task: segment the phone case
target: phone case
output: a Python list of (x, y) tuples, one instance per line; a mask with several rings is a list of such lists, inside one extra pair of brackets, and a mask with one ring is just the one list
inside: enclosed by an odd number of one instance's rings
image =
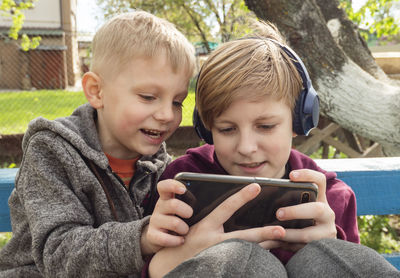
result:
[(254, 182), (260, 184), (262, 190), (256, 198), (247, 203), (234, 213), (230, 219), (224, 223), (224, 228), (226, 232), (270, 225), (280, 225), (286, 228), (303, 228), (314, 224), (312, 219), (308, 219), (284, 221), (280, 221), (276, 219), (276, 211), (281, 207), (291, 206), (303, 203), (315, 201), (318, 193), (318, 188), (314, 183), (295, 182), (285, 179), (273, 179), (258, 177), (236, 176), (227, 175), (205, 174), (183, 172), (176, 175), (175, 179), (183, 183), (187, 189), (184, 194), (175, 196), (190, 205), (193, 209), (193, 216), (184, 220), (189, 226), (193, 225), (199, 221), (217, 207), (221, 202), (247, 185)]

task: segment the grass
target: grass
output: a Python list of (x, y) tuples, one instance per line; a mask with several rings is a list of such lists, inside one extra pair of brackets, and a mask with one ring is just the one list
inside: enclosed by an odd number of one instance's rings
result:
[(0, 114), (0, 134), (7, 134), (24, 133), (26, 130), (29, 122), (36, 117), (41, 116), (51, 120), (63, 116), (71, 114), (76, 107), (86, 102), (86, 100), (82, 92), (74, 92), (58, 90), (40, 90), (38, 91), (4, 92), (0, 94), (0, 103), (2, 103), (2, 111)]
[(12, 236), (12, 232), (1, 232), (0, 235), (0, 249), (10, 240)]
[[(75, 92), (62, 90), (39, 90), (37, 91), (5, 92), (0, 93), (1, 112), (0, 115), (0, 134), (11, 134), (24, 133), (26, 130), (29, 122), (33, 119), (39, 116), (52, 120), (56, 118), (70, 115), (76, 107), (86, 102), (86, 99), (82, 91)], [(183, 106), (183, 117), (181, 125), (192, 125), (192, 113), (194, 105), (194, 94), (192, 91), (185, 100)]]
[(195, 96), (194, 91), (190, 91), (188, 95), (183, 103), (182, 118), (181, 126), (192, 126), (193, 124), (192, 117), (193, 111), (195, 104)]

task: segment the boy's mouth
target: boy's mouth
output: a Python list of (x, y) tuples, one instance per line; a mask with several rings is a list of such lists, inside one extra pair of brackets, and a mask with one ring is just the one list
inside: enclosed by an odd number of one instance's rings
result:
[(142, 132), (148, 136), (152, 138), (155, 138), (156, 139), (161, 137), (164, 133), (164, 132), (156, 130), (146, 129), (141, 129)]
[(244, 163), (238, 164), (242, 167), (249, 168), (256, 168), (265, 163), (265, 161), (261, 162), (248, 163)]

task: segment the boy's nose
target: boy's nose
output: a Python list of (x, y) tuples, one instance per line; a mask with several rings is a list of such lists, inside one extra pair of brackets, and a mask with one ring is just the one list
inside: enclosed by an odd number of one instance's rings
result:
[(166, 104), (162, 105), (161, 105), (154, 115), (155, 119), (162, 122), (168, 122), (173, 120), (175, 115), (174, 112), (174, 107), (170, 104), (166, 105)]
[(255, 152), (256, 152), (258, 147), (256, 137), (251, 134), (252, 133), (246, 132), (242, 132), (239, 136), (237, 146), (237, 151), (241, 154), (246, 156)]

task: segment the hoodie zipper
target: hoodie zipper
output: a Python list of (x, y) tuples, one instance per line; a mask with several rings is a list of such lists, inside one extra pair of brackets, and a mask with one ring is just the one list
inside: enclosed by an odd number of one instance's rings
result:
[[(119, 181), (120, 186), (122, 186), (127, 192), (129, 196), (133, 201), (133, 205), (137, 214), (140, 217), (138, 218), (143, 218), (143, 213), (142, 213), (136, 197), (134, 193), (132, 191), (132, 195), (131, 193), (127, 187), (125, 185), (123, 181), (118, 175), (118, 174), (113, 171), (112, 170), (110, 166), (108, 166), (108, 168), (116, 179)], [(142, 180), (147, 177), (150, 173), (149, 171), (145, 171), (143, 175), (135, 181), (136, 183)], [(130, 183), (130, 187), (134, 185), (134, 183), (132, 183), (131, 185)]]

